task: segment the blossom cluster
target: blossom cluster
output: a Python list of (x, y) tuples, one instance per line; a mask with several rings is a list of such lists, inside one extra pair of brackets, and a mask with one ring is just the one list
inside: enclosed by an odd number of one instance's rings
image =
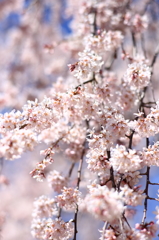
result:
[(159, 132), (159, 120), (158, 122), (159, 116), (159, 103), (157, 100), (156, 105), (153, 109), (152, 107), (151, 110), (149, 114), (144, 118), (144, 114), (142, 112), (138, 114), (138, 119), (130, 122), (129, 125), (133, 130), (134, 128), (136, 132), (142, 137), (148, 137), (153, 136)]
[[(124, 206), (122, 196), (113, 190), (114, 189), (110, 190), (105, 186), (99, 186), (101, 185), (96, 186), (89, 186), (89, 193), (86, 197), (85, 203), (86, 201), (86, 207), (87, 211), (95, 216), (95, 217), (104, 221), (107, 221), (112, 222), (120, 218), (124, 210)], [(114, 207), (114, 206), (116, 206), (115, 210)]]
[(141, 62), (138, 63), (136, 62), (133, 63), (128, 65), (128, 68), (126, 73), (124, 77), (125, 81), (126, 81), (131, 85), (136, 88), (142, 88), (148, 86), (149, 82), (150, 84), (151, 71), (149, 67), (145, 64)]
[(141, 167), (141, 163), (142, 161), (138, 155), (135, 150), (128, 149), (130, 150), (128, 151), (125, 150), (127, 149), (123, 146), (119, 146), (117, 145), (115, 149), (111, 149), (111, 155), (110, 162), (113, 167), (113, 169), (121, 173), (124, 173), (130, 171), (135, 171), (140, 169)]
[(73, 233), (73, 229), (72, 222), (67, 222), (66, 224), (63, 220), (59, 219), (52, 220), (51, 218), (47, 219), (35, 219), (32, 224), (32, 227), (31, 232), (34, 237), (40, 239), (46, 239), (50, 240), (52, 239), (59, 240), (66, 239), (70, 239), (71, 236), (72, 238)]
[[(159, 229), (159, 207), (156, 208), (156, 222), (148, 216), (149, 202), (159, 199), (151, 196), (150, 185), (159, 185), (151, 180), (151, 166), (159, 167), (159, 105), (157, 85), (155, 79), (157, 75), (155, 65), (159, 50), (154, 51), (149, 40), (151, 36), (156, 36), (156, 25), (151, 23), (151, 12), (155, 13), (154, 4), (159, 4), (154, 1), (148, 1), (112, 0), (83, 0), (79, 1), (67, 0), (67, 6), (62, 6), (61, 1), (54, 1), (48, 0), (32, 2), (29, 9), (22, 10), (21, 1), (15, 0), (15, 7), (10, 0), (8, 4), (0, 4), (0, 13), (5, 16), (11, 8), (18, 10), (22, 19), (20, 25), (8, 33), (11, 40), (7, 42), (8, 53), (4, 54), (4, 50), (0, 48), (3, 53), (4, 62), (8, 63), (8, 71), (0, 59), (0, 68), (2, 79), (7, 79), (0, 91), (0, 106), (3, 110), (0, 115), (0, 169), (0, 175), (3, 170), (3, 159), (12, 160), (29, 156), (32, 161), (27, 170), (30, 174), (31, 181), (41, 186), (41, 196), (36, 196), (33, 206), (31, 232), (34, 239), (65, 240), (81, 238), (91, 240), (95, 230), (91, 221), (94, 217), (99, 224), (103, 223), (103, 228), (100, 232), (99, 240), (150, 240), (155, 238)], [(69, 23), (73, 33), (67, 36), (57, 29), (63, 29), (64, 18)], [(134, 216), (141, 204), (144, 208), (143, 215), (136, 223)], [(91, 234), (86, 230), (90, 227), (79, 227), (86, 222), (91, 225)], [(7, 182), (5, 177), (0, 177), (0, 184)], [(13, 50), (14, 57), (10, 57), (9, 50)], [(1, 228), (1, 207), (0, 210), (0, 232)], [(22, 154), (33, 151), (28, 154)]]

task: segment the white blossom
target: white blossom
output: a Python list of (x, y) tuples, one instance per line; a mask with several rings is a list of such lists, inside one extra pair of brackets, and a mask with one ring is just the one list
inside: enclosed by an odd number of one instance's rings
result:
[(132, 189), (127, 186), (129, 185), (124, 185), (124, 187), (121, 187), (122, 192), (124, 196), (125, 203), (129, 205), (134, 206), (142, 205), (142, 203), (146, 196), (144, 194), (143, 196), (143, 191), (138, 188), (139, 187), (135, 187)]
[(43, 239), (52, 240), (52, 239), (57, 240), (66, 240), (71, 239), (69, 238), (73, 236), (73, 228), (72, 221), (70, 221), (66, 223), (62, 220), (60, 219), (56, 219), (54, 220), (50, 218), (48, 219), (43, 219), (35, 218), (32, 223), (31, 230), (32, 236), (39, 239)]
[(78, 189), (68, 188), (64, 187), (62, 190), (62, 194), (58, 195), (56, 198), (56, 200), (61, 208), (64, 208), (66, 210), (75, 210), (78, 204), (80, 203), (81, 195), (80, 191)]
[(32, 214), (33, 218), (39, 218), (52, 217), (52, 216), (57, 214), (57, 210), (56, 203), (55, 199), (51, 198), (53, 199), (47, 197), (43, 195), (41, 196), (37, 199), (34, 202), (34, 207), (33, 212)]
[(50, 187), (53, 188), (54, 191), (59, 193), (61, 192), (63, 188), (67, 186), (67, 182), (68, 182), (66, 177), (62, 176), (58, 171), (54, 170), (55, 171), (51, 171), (47, 177), (47, 181), (48, 181)]
[(127, 151), (125, 147), (125, 146), (120, 145), (122, 146), (117, 145), (116, 148), (111, 148), (111, 155), (110, 162), (114, 169), (115, 170), (121, 173), (124, 173), (134, 171), (141, 169), (141, 164), (142, 160), (140, 158), (137, 154), (135, 150), (128, 149), (130, 150)]
[(79, 79), (86, 79), (91, 76), (94, 72), (99, 72), (104, 62), (102, 61), (102, 57), (96, 54), (95, 52), (91, 51), (87, 51), (79, 53), (79, 61), (77, 63), (70, 65), (69, 64), (70, 70), (74, 72), (74, 76), (78, 78)]
[[(96, 185), (94, 186), (89, 186), (89, 189), (90, 193), (86, 195), (85, 202), (87, 211), (93, 215), (95, 217), (103, 221), (107, 221), (112, 222), (120, 218), (123, 211), (124, 211), (124, 207), (123, 200), (122, 196), (117, 192), (112, 189), (110, 190), (105, 186)], [(116, 206), (115, 208), (113, 207)]]
[(145, 64), (142, 62), (136, 63), (138, 62), (134, 62), (134, 63), (128, 65), (128, 68), (124, 77), (124, 80), (136, 88), (142, 88), (148, 86), (150, 81), (151, 73), (150, 67)]

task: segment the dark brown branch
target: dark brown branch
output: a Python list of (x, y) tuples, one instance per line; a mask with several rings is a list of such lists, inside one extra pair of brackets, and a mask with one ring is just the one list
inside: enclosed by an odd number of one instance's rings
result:
[[(145, 191), (146, 197), (144, 203), (144, 209), (143, 213), (142, 224), (144, 224), (145, 223), (147, 210), (148, 204), (148, 195), (147, 197), (148, 193), (148, 187), (149, 185), (147, 180), (146, 185), (146, 187), (144, 193)], [(149, 175), (150, 167), (147, 167), (147, 179), (149, 179)]]
[(132, 31), (131, 33), (132, 37), (132, 42), (133, 46), (134, 56), (137, 52), (137, 45), (135, 35), (136, 34)]
[[(75, 163), (72, 163), (70, 169), (69, 168), (68, 178), (70, 178), (75, 165)], [(57, 218), (60, 218), (61, 216), (62, 208), (59, 207), (58, 209), (58, 213)]]
[(149, 184), (152, 185), (159, 185), (159, 183), (153, 183), (149, 181)]
[(78, 232), (77, 229), (77, 221), (78, 209), (78, 205), (76, 205), (76, 209), (73, 222), (74, 222), (74, 235), (73, 240), (76, 240), (76, 236)]
[(123, 179), (124, 174), (120, 174), (120, 178), (118, 183), (117, 186), (118, 192), (120, 189), (120, 185)]
[(115, 50), (111, 60), (111, 62), (108, 67), (107, 65), (105, 68), (106, 71), (107, 69), (107, 71), (111, 69), (114, 62), (117, 57), (117, 50)]
[(28, 124), (23, 124), (23, 125), (18, 128), (21, 129), (25, 128)]
[(140, 175), (146, 175), (148, 173), (140, 173)]
[[(148, 192), (149, 188), (150, 176), (150, 167), (147, 167), (146, 176), (146, 186), (144, 192), (146, 195), (146, 197), (144, 203), (144, 209), (143, 213), (142, 224), (146, 223), (145, 222), (147, 212), (148, 204)], [(149, 143), (149, 138), (146, 138), (146, 146), (148, 149)]]
[(124, 135), (129, 138), (129, 144), (128, 148), (131, 149), (132, 147), (133, 136), (135, 132), (134, 130), (130, 130), (133, 132), (128, 136), (129, 135)]
[(59, 207), (58, 210), (57, 218), (60, 218), (61, 216), (62, 209)]
[(149, 102), (144, 103), (144, 102), (142, 103), (146, 105), (149, 104), (156, 104), (155, 100), (154, 102), (149, 101)]
[[(116, 186), (114, 176), (114, 171), (112, 166), (110, 169), (110, 179), (112, 183), (112, 186), (115, 190), (116, 188)], [(108, 159), (109, 160), (111, 156), (110, 153), (110, 151), (107, 151)]]
[[(144, 111), (143, 106), (143, 100), (144, 100), (147, 89), (147, 87), (144, 87), (143, 92), (142, 91), (143, 95), (140, 100), (139, 111), (141, 111), (139, 112)], [(146, 116), (145, 115), (145, 117), (146, 117)]]
[(146, 177), (147, 175), (146, 180), (146, 186), (144, 192), (146, 195), (146, 197), (144, 203), (144, 209), (143, 213), (142, 224), (144, 224), (146, 219), (147, 210), (148, 206), (148, 193), (149, 185), (150, 171), (150, 167), (147, 167)]
[[(94, 76), (93, 77), (93, 78), (82, 83), (75, 87), (75, 89), (77, 89), (82, 86), (91, 82), (96, 82), (96, 80)], [(94, 74), (93, 73), (93, 75), (94, 75)]]
[(103, 183), (101, 181), (100, 185), (103, 186), (107, 184), (107, 183), (111, 181), (111, 178), (110, 178)]
[(74, 161), (71, 165), (70, 170), (69, 168), (68, 178), (70, 178), (72, 174), (73, 169), (74, 169), (75, 164)]
[(49, 153), (47, 155), (46, 153), (45, 159), (46, 159), (50, 156), (51, 152), (52, 149), (57, 146), (58, 143), (63, 139), (66, 134), (65, 135), (61, 137), (55, 142), (51, 144)]
[(157, 198), (155, 198), (147, 197), (148, 200), (152, 200), (159, 201), (159, 199)]
[(123, 218), (131, 230), (131, 227), (127, 219), (124, 214), (123, 212)]
[[(78, 170), (77, 183), (77, 188), (78, 190), (80, 185), (81, 179), (81, 175), (83, 162), (84, 158), (85, 150), (86, 139), (83, 144), (84, 148), (82, 152), (81, 157), (79, 164)], [(74, 240), (78, 239), (76, 237), (78, 232), (77, 229), (77, 221), (78, 209), (78, 205), (76, 205), (76, 209), (73, 221), (74, 223), (74, 235), (73, 240)]]
[(83, 144), (84, 148), (82, 152), (81, 158), (79, 164), (78, 170), (77, 183), (77, 189), (79, 189), (79, 187), (81, 179), (81, 174), (84, 157), (85, 151), (86, 139)]
[(97, 25), (96, 21), (97, 17), (97, 11), (94, 7), (93, 9), (94, 15), (93, 28), (93, 35), (96, 35), (97, 31)]

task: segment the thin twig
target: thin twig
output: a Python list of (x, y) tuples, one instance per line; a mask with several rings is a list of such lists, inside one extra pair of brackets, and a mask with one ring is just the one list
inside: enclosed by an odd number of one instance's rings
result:
[(151, 167), (147, 167), (147, 174), (146, 187), (144, 193), (145, 191), (146, 197), (144, 203), (144, 209), (143, 213), (142, 224), (146, 223), (145, 222), (147, 210), (148, 204), (148, 191), (149, 183), (147, 182), (149, 182), (150, 168)]
[(128, 136), (128, 135), (125, 136), (129, 138), (129, 144), (128, 148), (131, 149), (132, 147), (133, 136), (135, 132), (134, 130), (130, 130), (133, 132)]
[[(146, 197), (144, 203), (144, 209), (143, 213), (142, 224), (144, 224), (146, 219), (147, 210), (148, 206), (148, 193), (150, 178), (150, 167), (147, 167), (146, 176), (146, 186), (144, 192), (146, 195)], [(146, 138), (146, 147), (150, 146), (149, 145), (149, 140), (150, 139)]]
[(150, 66), (153, 67), (155, 63), (159, 53), (159, 44), (156, 49), (155, 53)]
[(96, 80), (94, 76), (93, 77), (93, 78), (82, 83), (75, 87), (75, 89), (77, 89), (82, 86), (91, 82), (96, 82)]
[[(70, 178), (74, 167), (75, 165), (75, 163), (72, 163), (70, 169), (69, 168), (68, 178)], [(63, 209), (59, 207), (58, 209), (58, 213), (57, 218), (60, 218), (62, 210)]]
[(18, 128), (21, 129), (25, 128), (28, 124), (23, 124), (23, 125)]
[(137, 52), (137, 46), (136, 42), (135, 33), (132, 31), (131, 33), (132, 37), (133, 51), (133, 56), (135, 56)]
[(73, 169), (74, 169), (75, 164), (74, 161), (71, 165), (70, 170), (69, 168), (68, 178), (70, 178), (72, 174)]
[(97, 15), (97, 9), (94, 8), (93, 11), (94, 11), (94, 15), (93, 28), (93, 35), (96, 35), (97, 31), (97, 25), (96, 21)]
[(59, 207), (58, 210), (57, 218), (60, 218), (61, 216), (62, 209)]
[(152, 200), (159, 201), (159, 199), (157, 198), (146, 197), (148, 198), (146, 199)]
[(74, 222), (74, 235), (73, 240), (76, 240), (76, 236), (78, 232), (77, 229), (77, 221), (78, 209), (78, 205), (76, 205), (76, 209), (73, 222)]
[(131, 227), (127, 219), (124, 214), (123, 212), (123, 218), (131, 230)]
[[(110, 177), (112, 184), (112, 186), (115, 190), (116, 188), (116, 186), (114, 176), (114, 171), (112, 166), (110, 169)], [(111, 157), (110, 152), (111, 151), (107, 151), (108, 158), (108, 162), (110, 158)]]
[(118, 183), (117, 186), (118, 192), (120, 189), (120, 185), (123, 179), (124, 174), (120, 174), (120, 178)]
[(103, 227), (102, 236), (102, 240), (106, 239), (105, 238), (104, 236), (105, 234), (105, 230), (107, 229), (108, 223), (109, 222), (105, 222)]
[[(77, 180), (77, 184), (76, 186), (79, 191), (79, 188), (81, 179), (81, 175), (83, 162), (84, 158), (85, 150), (86, 139), (83, 144), (84, 148), (82, 152), (81, 157), (79, 164), (78, 171)], [(78, 205), (76, 205), (76, 208), (74, 218), (73, 220), (74, 224), (74, 235), (73, 240), (76, 240), (77, 232), (78, 234), (77, 227), (77, 221), (78, 209)]]
[(153, 183), (149, 181), (149, 184), (152, 185), (159, 185), (159, 183)]
[(117, 57), (117, 50), (115, 50), (111, 60), (111, 62), (108, 67), (105, 67), (105, 71), (106, 69), (107, 71), (111, 69), (114, 62)]

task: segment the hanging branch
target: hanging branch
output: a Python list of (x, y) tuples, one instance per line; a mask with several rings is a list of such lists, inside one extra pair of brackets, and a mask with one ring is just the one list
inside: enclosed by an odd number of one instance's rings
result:
[(75, 164), (74, 161), (71, 165), (70, 170), (69, 168), (68, 178), (70, 178), (72, 174), (73, 169), (74, 169)]
[[(149, 188), (150, 176), (150, 167), (147, 167), (146, 176), (146, 186), (144, 192), (146, 196), (145, 200), (144, 201), (144, 209), (143, 213), (142, 224), (144, 224), (146, 219), (147, 210), (148, 206), (148, 192)], [(146, 145), (147, 149), (149, 145), (149, 140), (150, 139), (146, 138)]]
[(97, 31), (97, 25), (96, 21), (97, 17), (97, 9), (95, 8), (93, 8), (92, 11), (94, 14), (94, 18), (92, 26), (93, 24), (93, 35), (96, 35)]
[[(68, 173), (68, 178), (70, 178), (72, 174), (75, 164), (74, 161), (71, 165), (71, 166)], [(57, 218), (60, 218), (61, 216), (62, 208), (59, 207), (58, 212)]]
[[(159, 44), (156, 49), (155, 53), (150, 66), (153, 67), (156, 62), (159, 52)], [(150, 73), (153, 74), (153, 73), (154, 72)]]
[(135, 56), (137, 52), (137, 45), (134, 31), (131, 31), (132, 40), (133, 48), (133, 55)]
[[(116, 186), (114, 176), (114, 171), (112, 166), (110, 169), (110, 179), (112, 183), (112, 186), (115, 190), (116, 188)], [(110, 158), (111, 157), (110, 152), (111, 151), (107, 151), (108, 158), (108, 162)]]
[[(79, 188), (81, 180), (81, 175), (83, 162), (85, 153), (85, 149), (86, 139), (83, 144), (84, 148), (82, 152), (81, 158), (79, 164), (78, 170), (77, 174), (78, 172), (77, 178), (77, 182), (76, 186), (79, 191)], [(78, 231), (77, 230), (77, 217), (79, 209), (78, 210), (78, 205), (76, 205), (76, 208), (74, 218), (73, 220), (74, 224), (74, 235), (73, 240), (76, 240), (77, 238), (76, 239)]]

